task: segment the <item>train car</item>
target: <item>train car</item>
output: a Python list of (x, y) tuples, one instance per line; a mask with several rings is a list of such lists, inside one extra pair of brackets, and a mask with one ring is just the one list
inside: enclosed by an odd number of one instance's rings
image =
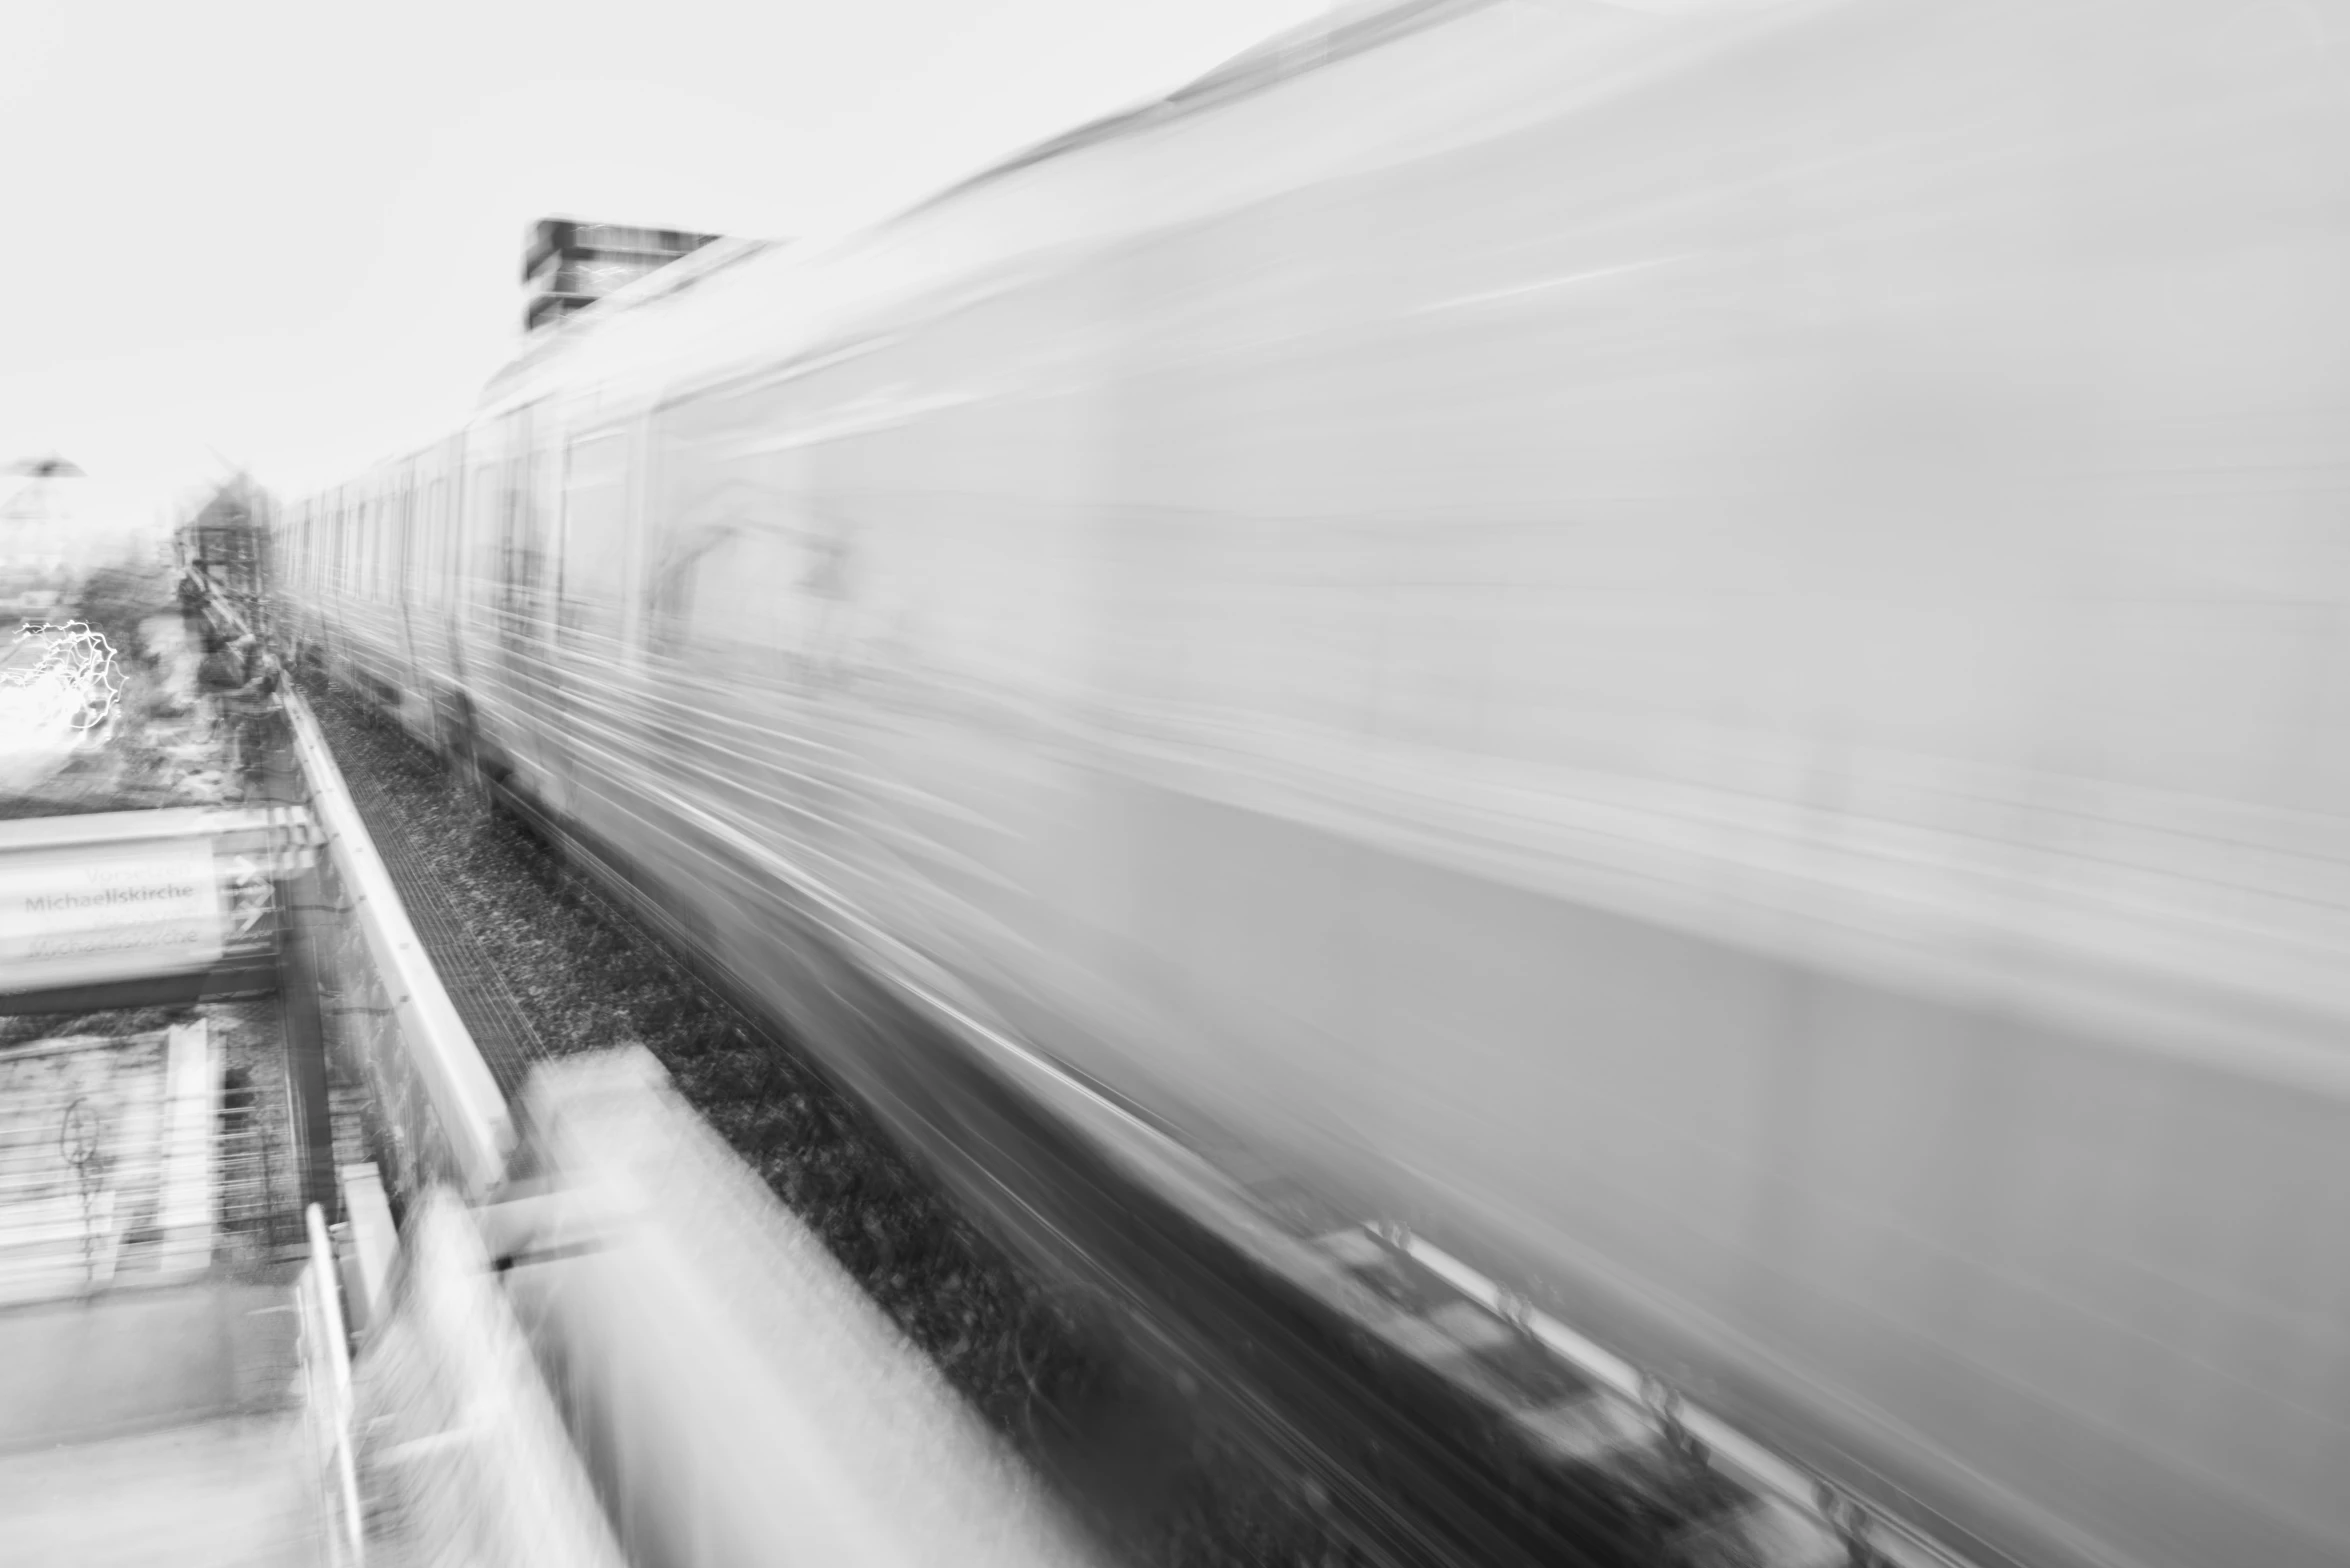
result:
[(1104, 1087), (1181, 1135), (1394, 1217), (1827, 1469), (2018, 1561), (2159, 1568), (2350, 1559), (2350, 1265), (2336, 1239), (2349, 1188), (2350, 691), (2343, 670), (2343, 477), (2350, 452), (2350, 137), (2342, 4), (2204, 0), (1860, 0), (1686, 5), (1462, 2), (1357, 14), (976, 178), (869, 234), (771, 251), (718, 245), (551, 333), (496, 383), (466, 430), (292, 512), (283, 582), (300, 634), (432, 740), (578, 838), (854, 1083), (885, 1084), (893, 1037), (817, 1006), (813, 950)]

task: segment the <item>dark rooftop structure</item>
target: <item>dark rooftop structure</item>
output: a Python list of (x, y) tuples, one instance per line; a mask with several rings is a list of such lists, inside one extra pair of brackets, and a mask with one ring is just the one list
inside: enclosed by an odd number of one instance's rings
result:
[(717, 239), (719, 235), (549, 217), (535, 223), (528, 238), (522, 275), (528, 292), (524, 323), (527, 333), (549, 326)]

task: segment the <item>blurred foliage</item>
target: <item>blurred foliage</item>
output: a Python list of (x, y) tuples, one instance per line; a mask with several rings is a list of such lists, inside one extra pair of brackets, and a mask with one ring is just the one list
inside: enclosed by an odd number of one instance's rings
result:
[(106, 637), (120, 659), (153, 662), (138, 634), (139, 623), (152, 615), (177, 612), (176, 575), (167, 567), (120, 563), (97, 568), (86, 578), (76, 598), (76, 615)]

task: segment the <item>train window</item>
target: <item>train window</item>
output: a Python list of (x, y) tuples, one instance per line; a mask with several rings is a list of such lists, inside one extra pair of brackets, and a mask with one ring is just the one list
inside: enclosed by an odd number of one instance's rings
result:
[(447, 539), (452, 527), (448, 506), (448, 481), (436, 476), (427, 489), (423, 526), (419, 531), (419, 543), (413, 556), (418, 595), (430, 603), (446, 599), (446, 575)]
[(616, 431), (572, 442), (565, 468), (563, 598), (589, 605), (617, 607), (625, 599), (627, 558), (627, 436)]
[(412, 479), (404, 479), (391, 509), (384, 552), (388, 579), (386, 587), (386, 596), (405, 600), (413, 590), (405, 572), (411, 547), (410, 541), (416, 527), (416, 490)]
[(427, 525), (426, 507), (427, 487), (422, 479), (412, 474), (405, 489), (403, 499), (403, 525), (398, 546), (397, 565), (400, 580), (399, 590), (404, 601), (417, 602), (424, 592), (418, 569), (423, 558), (424, 535)]
[(495, 462), (484, 461), (474, 466), (469, 480), (462, 534), (465, 543), (458, 556), (458, 571), (461, 580), (477, 576), (481, 573), (480, 558), (488, 546), (483, 542), (495, 538), (498, 525), (499, 490)]
[(543, 492), (550, 454), (529, 444), (530, 425), (520, 412), (506, 419), (506, 459), (502, 467), (498, 507), (500, 550), (498, 561), (498, 591), (501, 608), (534, 624), (547, 614), (550, 569), (548, 533), (555, 501)]
[(419, 590), (413, 572), (422, 524), (418, 509), (418, 488), (411, 477), (400, 489), (395, 517), (396, 527), (386, 542), (386, 554), (393, 580), (390, 585), (390, 594), (404, 601), (412, 601)]
[(371, 557), (374, 537), (374, 505), (371, 497), (362, 497), (354, 501), (352, 514), (350, 582), (353, 593), (364, 598), (372, 593)]
[(804, 443), (776, 439), (795, 419), (788, 395), (771, 387), (673, 405), (658, 416), (656, 477), (669, 481), (650, 503), (644, 596), (649, 614), (648, 640), (654, 651), (735, 668), (754, 678), (788, 677), (833, 609), (825, 530), (816, 521), (811, 453)]
[(717, 524), (672, 538), (665, 550), (653, 584), (656, 646), (662, 651), (693, 660), (707, 660), (731, 673), (780, 675), (775, 656), (802, 652), (792, 635), (797, 586), (809, 575), (806, 549), (797, 534), (746, 520)]

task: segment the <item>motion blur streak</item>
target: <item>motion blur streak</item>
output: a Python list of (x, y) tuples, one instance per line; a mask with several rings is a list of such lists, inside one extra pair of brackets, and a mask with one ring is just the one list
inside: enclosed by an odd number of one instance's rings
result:
[[(1267, 49), (1184, 93), (992, 171), (875, 232), (817, 247), (710, 246), (550, 334), (497, 382), (467, 430), (292, 511), (281, 543), (300, 635), (433, 737), (625, 866), (781, 1017), (801, 1020), (799, 943), (830, 941), (1104, 1084), (1177, 1128), (1388, 1214), (1813, 1462), (2033, 1562), (2318, 1564), (2350, 1556), (2350, 1263), (2339, 1244), (2350, 1092), (2350, 737), (2342, 516), (2350, 427), (2350, 138), (2338, 2), (2063, 0), (1636, 7), (1556, 3), (1407, 5)], [(813, 1039), (853, 1083), (878, 1073), (872, 1032)]]

